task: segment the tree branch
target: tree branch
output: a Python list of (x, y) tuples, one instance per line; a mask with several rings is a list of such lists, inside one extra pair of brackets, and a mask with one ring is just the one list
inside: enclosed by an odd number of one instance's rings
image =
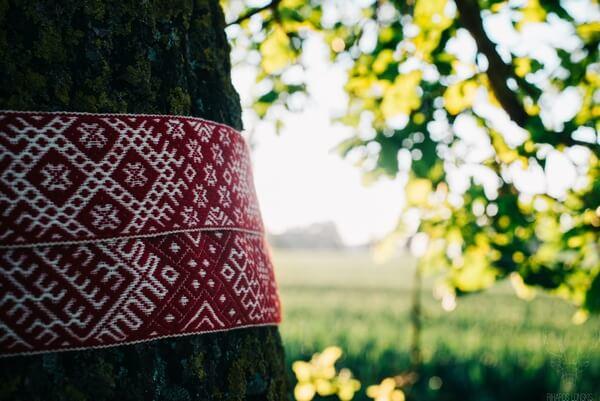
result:
[(261, 7), (255, 8), (250, 10), (244, 14), (240, 16), (235, 20), (231, 22), (226, 24), (227, 27), (232, 25), (236, 25), (250, 18), (254, 15), (266, 10), (276, 10), (277, 7), (281, 0), (273, 0), (273, 1)]
[(523, 106), (516, 95), (507, 85), (507, 80), (513, 77), (511, 67), (504, 62), (496, 50), (495, 45), (488, 37), (484, 30), (481, 15), (481, 11), (477, 0), (455, 0), (456, 5), (459, 12), (459, 20), (463, 27), (468, 30), (476, 42), (479, 52), (485, 55), (488, 61), (487, 75), (494, 93), (500, 104), (512, 120), (523, 128), (527, 120), (528, 116)]

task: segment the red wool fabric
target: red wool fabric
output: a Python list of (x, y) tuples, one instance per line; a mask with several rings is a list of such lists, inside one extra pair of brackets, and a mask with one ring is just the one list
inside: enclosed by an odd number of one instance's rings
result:
[(0, 111), (0, 356), (104, 347), (168, 337), (280, 323), (280, 304), (253, 183), (248, 148), (242, 136), (231, 127), (198, 118), (180, 116)]

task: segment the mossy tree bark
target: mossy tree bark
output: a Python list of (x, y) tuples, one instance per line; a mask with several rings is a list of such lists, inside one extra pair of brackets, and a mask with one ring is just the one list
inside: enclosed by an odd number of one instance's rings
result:
[[(0, 0), (0, 109), (179, 114), (199, 116), (241, 128), (241, 112), (238, 96), (231, 84), (229, 50), (224, 31), (224, 18), (217, 0), (138, 1), (124, 0), (48, 0), (29, 2), (17, 0)], [(32, 401), (77, 400), (178, 400), (284, 400), (287, 396), (283, 350), (277, 328), (260, 327), (207, 335), (191, 336), (99, 350), (68, 352), (0, 359), (0, 399)]]

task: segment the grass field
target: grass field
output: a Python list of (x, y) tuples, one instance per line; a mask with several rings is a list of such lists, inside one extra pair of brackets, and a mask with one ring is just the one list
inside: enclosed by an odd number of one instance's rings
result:
[[(549, 395), (559, 393), (600, 400), (600, 319), (596, 316), (578, 327), (570, 323), (574, 308), (559, 299), (539, 295), (530, 303), (517, 298), (506, 282), (486, 292), (461, 298), (454, 312), (445, 312), (432, 296), (431, 280), (426, 280), (423, 294), (424, 324), (422, 337), (424, 364), (420, 380), (406, 392), (410, 400), (548, 400)], [(410, 335), (409, 315), (414, 262), (410, 257), (397, 258), (380, 265), (375, 264), (368, 253), (345, 253), (297, 251), (277, 251), (274, 256), (284, 311), (284, 319), (281, 329), (289, 366), (296, 359), (308, 360), (313, 353), (331, 345), (340, 346), (345, 354), (336, 366), (349, 368), (363, 385), (355, 400), (367, 400), (364, 390), (367, 386), (405, 370), (409, 364), (408, 354)]]

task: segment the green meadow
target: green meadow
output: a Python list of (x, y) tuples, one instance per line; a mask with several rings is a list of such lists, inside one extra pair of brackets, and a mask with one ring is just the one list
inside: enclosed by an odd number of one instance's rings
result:
[[(574, 325), (571, 319), (576, 309), (560, 299), (539, 294), (530, 302), (517, 298), (508, 282), (501, 283), (488, 291), (459, 298), (455, 309), (450, 312), (444, 311), (432, 294), (433, 278), (425, 279), (422, 296), (423, 308), (422, 346), (424, 361), (420, 376), (416, 383), (404, 390), (410, 400), (548, 400), (555, 396), (572, 397), (563, 399), (600, 400), (600, 318), (594, 316), (582, 325)], [(375, 264), (368, 252), (276, 251), (274, 257), (284, 312), (284, 320), (281, 327), (288, 366), (295, 360), (309, 360), (312, 354), (332, 345), (340, 346), (344, 354), (335, 366), (350, 369), (363, 386), (353, 400), (368, 400), (364, 391), (368, 385), (379, 383), (382, 379), (405, 372), (409, 365), (411, 291), (414, 273), (414, 261), (408, 256), (394, 258), (382, 264)]]

